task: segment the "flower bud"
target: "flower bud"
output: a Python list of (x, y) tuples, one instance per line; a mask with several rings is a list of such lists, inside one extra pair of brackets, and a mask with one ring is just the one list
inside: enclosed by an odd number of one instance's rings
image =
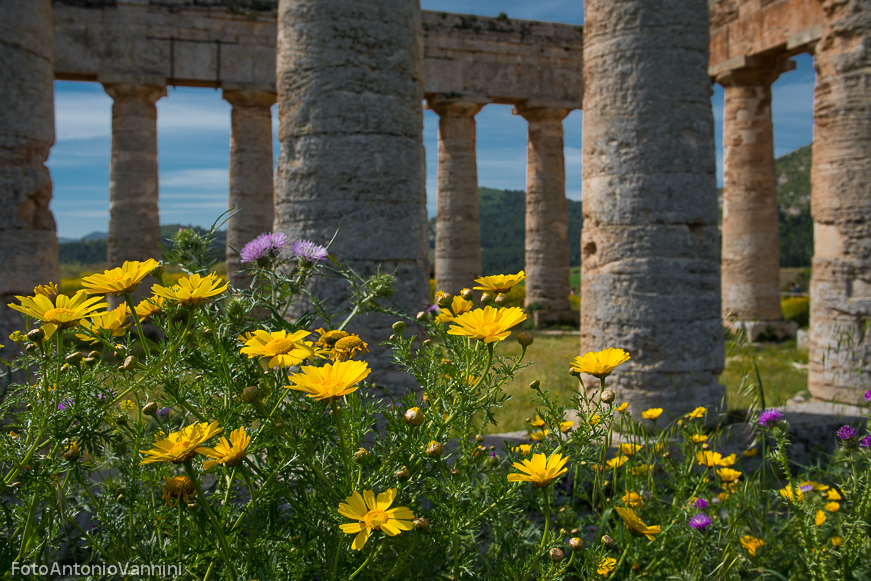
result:
[(429, 339), (427, 339), (422, 342), (421, 346), (425, 348), (431, 345), (432, 343), (433, 342)]
[(508, 298), (507, 294), (503, 293), (499, 293), (496, 297), (495, 299), (495, 303), (500, 306), (504, 305), (507, 302)]
[(462, 298), (468, 301), (472, 301), (474, 298), (474, 294), (473, 290), (468, 288), (465, 288), (461, 290), (461, 294)]
[(404, 415), (404, 419), (407, 425), (413, 427), (417, 427), (421, 425), (424, 421), (424, 416), (422, 412), (419, 407), (414, 407), (407, 410)]
[(143, 414), (150, 416), (155, 416), (158, 409), (157, 403), (152, 401), (143, 406), (141, 410)]
[(425, 452), (426, 455), (431, 458), (438, 458), (442, 455), (443, 451), (443, 445), (439, 442), (435, 441), (431, 441), (428, 447)]
[(614, 539), (608, 535), (604, 535), (601, 539), (601, 543), (607, 547), (612, 547), (615, 543)]
[(571, 535), (576, 536), (580, 532), (578, 528), (575, 528), (570, 531), (570, 533)]
[(663, 459), (668, 459), (670, 456), (670, 452), (666, 451), (668, 452), (663, 453), (662, 456)]
[(427, 315), (425, 311), (421, 311), (417, 313), (416, 318), (417, 321), (422, 321), (426, 320), (427, 316)]
[(99, 359), (100, 355), (101, 354), (97, 351), (92, 351), (87, 354), (87, 358), (92, 358)]
[(354, 453), (354, 459), (359, 462), (366, 460), (370, 457), (370, 453), (365, 448), (361, 447)]
[(116, 498), (116, 503), (121, 503), (125, 498), (123, 494), (119, 494)]
[(493, 299), (493, 297), (490, 293), (486, 292), (484, 292), (481, 297), (481, 303), (482, 305), (486, 305), (490, 303)]
[(397, 334), (391, 334), (388, 339), (390, 341), (394, 341), (398, 338)]
[(394, 474), (396, 478), (400, 480), (404, 480), (409, 479), (411, 475), (409, 470), (405, 467), (403, 467), (403, 469), (398, 471)]
[(88, 357), (83, 360), (84, 365), (89, 366), (89, 367), (97, 364), (98, 362), (98, 358), (92, 357)]
[(27, 338), (32, 342), (37, 343), (43, 340), (45, 336), (44, 332), (41, 328), (37, 328), (30, 331), (26, 334)]
[(403, 321), (397, 321), (392, 325), (392, 329), (397, 333), (402, 334), (405, 329), (406, 325)]
[(71, 445), (63, 454), (64, 459), (70, 462), (74, 462), (79, 459), (80, 455), (79, 449), (77, 445)]
[(478, 443), (482, 443), (485, 441), (485, 437), (481, 434), (477, 434), (475, 437), (475, 438)]
[(121, 367), (120, 368), (124, 371), (129, 372), (135, 370), (137, 364), (137, 360), (135, 356), (131, 355), (126, 357)]
[(187, 507), (192, 510), (199, 508), (199, 504), (195, 502), (191, 502), (193, 503), (187, 503)]
[(601, 394), (600, 399), (603, 403), (610, 404), (614, 402), (616, 398), (616, 393), (609, 389), (605, 389)]
[(580, 372), (574, 368), (575, 367), (570, 366), (568, 371), (571, 376), (578, 377), (580, 376)]
[(438, 297), (437, 304), (439, 308), (446, 309), (452, 305), (453, 297), (454, 296), (449, 293), (444, 292)]
[(549, 553), (549, 556), (552, 562), (559, 563), (564, 559), (565, 555), (561, 549), (557, 548), (552, 548)]
[(115, 350), (113, 352), (113, 356), (116, 360), (120, 360), (124, 358), (125, 356), (125, 350), (124, 346), (120, 345), (117, 345)]
[(154, 277), (158, 279), (162, 278), (165, 272), (165, 269), (163, 265), (158, 265), (152, 270), (150, 274)]
[(534, 338), (532, 334), (527, 332), (521, 332), (517, 337), (517, 342), (523, 347), (527, 347), (533, 344)]
[(538, 391), (540, 387), (540, 381), (537, 379), (529, 383), (529, 389)]
[(64, 359), (65, 362), (73, 365), (77, 364), (83, 360), (83, 354), (79, 352), (73, 352), (66, 356)]
[(702, 449), (706, 451), (710, 450), (711, 448), (709, 444), (707, 443), (703, 443), (702, 445)]
[(631, 566), (632, 571), (638, 572), (641, 568), (640, 564), (637, 562), (633, 562)]
[(460, 471), (457, 469), (455, 468), (450, 470), (450, 474), (453, 476), (456, 476), (460, 474)]
[(413, 524), (416, 530), (427, 533), (431, 533), (430, 522), (425, 518), (421, 518), (413, 519)]
[(259, 388), (256, 386), (249, 386), (244, 388), (241, 395), (241, 399), (243, 403), (252, 404), (256, 401), (259, 400), (260, 392)]
[[(561, 528), (559, 532), (559, 536), (562, 537), (568, 536), (567, 535), (568, 533), (565, 528)], [(563, 508), (565, 508), (564, 506)], [(562, 510), (561, 511), (562, 513)]]
[(584, 542), (581, 538), (575, 537), (570, 539), (569, 543), (569, 547), (570, 547), (572, 551), (578, 551), (584, 548)]
[(30, 343), (25, 346), (25, 350), (32, 353), (38, 350), (39, 346), (35, 343)]

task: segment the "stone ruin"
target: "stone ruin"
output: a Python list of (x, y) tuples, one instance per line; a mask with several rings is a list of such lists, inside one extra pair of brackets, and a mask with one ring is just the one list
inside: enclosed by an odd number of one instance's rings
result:
[[(474, 116), (488, 104), (507, 104), (528, 122), (526, 243), (527, 303), (543, 305), (546, 318), (569, 318), (568, 244), (582, 244), (581, 352), (620, 345), (634, 357), (614, 375), (618, 395), (637, 411), (660, 405), (676, 415), (700, 405), (716, 407), (722, 399), (723, 320), (752, 334), (792, 332), (780, 318), (778, 233), (770, 84), (794, 67), (789, 57), (810, 52), (817, 70), (811, 200), (815, 231), (811, 300), (809, 392), (816, 398), (856, 403), (871, 384), (871, 354), (865, 337), (871, 302), (871, 7), (866, 0), (586, 0), (584, 26), (420, 11), (419, 0), (31, 0), (0, 5), (0, 196), (0, 249), (4, 258), (0, 328), (3, 338), (22, 323), (4, 304), (59, 276), (55, 222), (49, 208), (52, 185), (45, 163), (54, 140), (53, 80), (99, 81), (113, 100), (108, 261), (112, 264), (159, 255), (159, 222), (155, 104), (171, 85), (217, 88), (232, 106), (229, 205), (240, 210), (228, 223), (228, 245), (237, 248), (261, 232), (275, 228), (290, 236), (326, 240), (341, 226), (336, 248), (363, 275), (398, 268), (398, 303), (415, 313), (428, 299), (422, 103), (439, 115), (436, 279), (438, 288), (456, 293), (481, 273)], [(562, 120), (573, 109), (584, 109), (583, 148), (583, 239), (568, 241)], [(725, 87), (725, 176), (721, 253), (711, 103), (712, 81)], [(277, 99), (281, 148), (276, 174), (272, 175), (271, 106)], [(389, 332), (388, 320), (372, 318), (366, 328), (374, 343)], [(237, 273), (240, 258), (228, 248), (228, 271), (235, 286), (249, 283)], [(387, 360), (382, 360), (380, 382), (389, 383)]]

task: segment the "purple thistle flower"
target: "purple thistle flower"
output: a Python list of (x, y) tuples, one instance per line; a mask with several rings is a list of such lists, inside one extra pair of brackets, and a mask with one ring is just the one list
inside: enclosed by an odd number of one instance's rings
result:
[(497, 458), (497, 454), (496, 451), (492, 451), (491, 453), (491, 457), (495, 458), (496, 456)]
[(871, 402), (871, 389), (869, 389), (864, 395), (864, 400), (867, 402)]
[(848, 425), (845, 425), (839, 429), (837, 433), (837, 437), (842, 440), (849, 440), (856, 436), (856, 432), (853, 428)]
[(253, 262), (264, 257), (269, 259), (278, 257), (282, 248), (286, 246), (288, 242), (285, 234), (280, 233), (264, 233), (247, 243), (240, 252), (241, 262)]
[(783, 418), (783, 414), (779, 410), (773, 409), (769, 409), (762, 412), (759, 417), (758, 421), (761, 426), (766, 427), (774, 423), (779, 422)]
[(427, 313), (439, 313), (440, 309), (437, 304), (432, 304), (427, 307), (425, 311)]
[(809, 484), (805, 484), (807, 485), (800, 485), (799, 488), (802, 493), (809, 493), (813, 491), (813, 486)]
[(75, 401), (68, 399), (59, 402), (57, 408), (62, 411), (66, 410), (70, 408), (74, 405)]
[(316, 261), (322, 261), (326, 259), (328, 255), (326, 248), (308, 240), (303, 240), (301, 239), (294, 242), (292, 246), (292, 251), (301, 262), (305, 262), (312, 263)]
[(169, 407), (165, 407), (158, 410), (157, 409), (156, 416), (159, 418), (165, 416), (169, 412), (171, 408)]
[(695, 515), (689, 519), (689, 527), (699, 531), (703, 531), (709, 527), (712, 523), (711, 518), (707, 515), (699, 513)]
[(695, 507), (702, 510), (709, 508), (709, 504), (706, 500), (699, 498), (694, 502)]
[(859, 447), (870, 448), (871, 448), (871, 434), (869, 434), (864, 437), (859, 443)]

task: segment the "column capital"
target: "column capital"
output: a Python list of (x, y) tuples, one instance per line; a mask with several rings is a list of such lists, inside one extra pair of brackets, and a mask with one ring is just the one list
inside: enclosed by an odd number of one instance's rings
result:
[(230, 90), (224, 89), (222, 92), (222, 98), (227, 101), (234, 107), (255, 107), (270, 108), (276, 101), (276, 91), (252, 90)]
[(116, 101), (120, 99), (135, 99), (155, 103), (161, 98), (167, 96), (167, 89), (165, 85), (138, 84), (130, 83), (103, 83), (103, 87), (106, 93)]
[(568, 108), (548, 107), (533, 107), (518, 105), (511, 110), (513, 115), (521, 116), (529, 122), (542, 121), (562, 121), (570, 112)]
[(796, 69), (796, 62), (786, 59), (774, 59), (766, 60), (755, 58), (750, 58), (738, 63), (736, 67), (718, 71), (714, 77), (714, 81), (725, 87), (759, 85), (769, 86), (775, 82), (781, 74)]
[(441, 98), (433, 96), (426, 98), (426, 108), (435, 112), (440, 117), (466, 117), (473, 118), (488, 103), (475, 99), (449, 98)]

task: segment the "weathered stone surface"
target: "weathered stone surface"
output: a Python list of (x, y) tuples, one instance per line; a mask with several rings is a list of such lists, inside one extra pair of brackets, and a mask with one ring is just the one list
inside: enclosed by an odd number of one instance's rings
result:
[(438, 146), (436, 238), (435, 243), (435, 277), (437, 289), (457, 295), (464, 288), (472, 288), (475, 278), (482, 276), (476, 148), (476, 124), (474, 118), (484, 105), (477, 103), (428, 100), (428, 107), (439, 115)]
[(273, 148), (271, 107), (276, 98), (275, 92), (267, 91), (254, 92), (225, 90), (222, 97), (232, 105), (231, 117), (229, 189), (228, 209), (237, 209), (227, 223), (227, 271), (230, 284), (240, 288), (249, 287), (252, 277), (241, 272), (243, 266), (238, 255), (244, 245), (259, 235), (272, 230), (274, 221), (273, 184)]
[(826, 18), (820, 42), (816, 45), (815, 64), (817, 72), (813, 153), (811, 210), (815, 226), (815, 251), (811, 284), (809, 389), (812, 395), (822, 399), (856, 403), (871, 385), (871, 344), (866, 325), (871, 314), (871, 7), (863, 0), (825, 0), (822, 5)]
[[(414, 314), (427, 302), (427, 226), (425, 204), (425, 169), (422, 136), (422, 53), (419, 6), (417, 0), (280, 0), (277, 75), (281, 149), (276, 174), (275, 229), (286, 233), (291, 240), (305, 238), (324, 244), (339, 230), (332, 251), (364, 277), (397, 269), (396, 304)], [(388, 351), (376, 345), (390, 334), (393, 317), (365, 315), (353, 326), (370, 345), (372, 380), (399, 390), (408, 380), (391, 366)], [(320, 279), (313, 291), (331, 307), (339, 306), (349, 290), (346, 284), (332, 279)]]
[(720, 319), (720, 292), (713, 122), (708, 75), (708, 13), (706, 0), (588, 0), (586, 4), (585, 47), (585, 114), (583, 134), (584, 210), (581, 333), (581, 352), (620, 346), (633, 356), (607, 380), (635, 415), (651, 406), (664, 407), (673, 418), (700, 405), (716, 408), (725, 392), (716, 379), (723, 366), (723, 335)]
[(569, 318), (569, 273), (570, 265), (569, 252), (567, 204), (565, 194), (564, 136), (562, 121), (570, 111), (566, 109), (538, 108), (516, 108), (515, 113), (523, 116), (528, 121), (527, 182), (525, 231), (525, 271), (527, 275), (525, 305), (538, 305), (542, 310), (563, 313)]
[(718, 76), (716, 81), (725, 87), (724, 128), (724, 176), (722, 232), (722, 313), (724, 318), (734, 318), (739, 321), (777, 321), (781, 320), (779, 277), (779, 223), (775, 169), (773, 129), (771, 114), (771, 86), (785, 65), (775, 61), (769, 67), (735, 70)]
[(3, 274), (0, 278), (0, 342), (7, 345), (6, 352), (16, 347), (6, 339), (10, 332), (24, 328), (22, 316), (5, 305), (15, 301), (14, 295), (32, 295), (34, 286), (52, 281), (60, 283), (55, 220), (48, 206), (52, 196), (51, 177), (45, 163), (54, 140), (53, 77), (53, 31), (51, 1), (35, 0), (26, 2), (5, 2), (0, 5), (0, 90), (0, 225), (0, 253), (3, 257)]

